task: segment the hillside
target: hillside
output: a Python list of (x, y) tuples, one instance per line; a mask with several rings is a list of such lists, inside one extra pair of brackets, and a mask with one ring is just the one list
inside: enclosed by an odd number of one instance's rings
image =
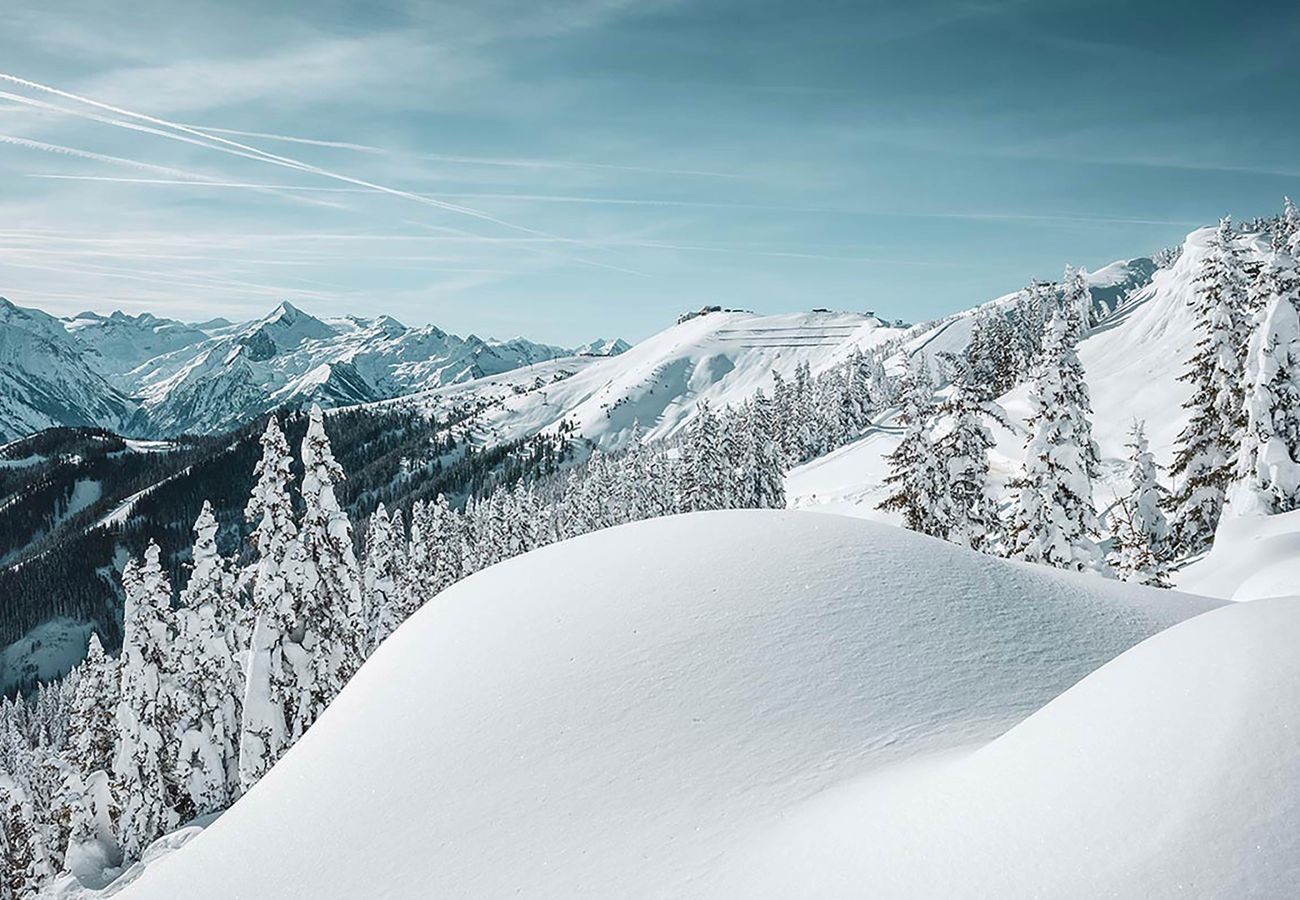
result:
[(649, 441), (672, 436), (694, 417), (702, 402), (717, 408), (745, 401), (758, 389), (770, 390), (774, 372), (789, 378), (802, 362), (819, 372), (844, 364), (855, 347), (866, 352), (906, 333), (863, 313), (815, 312), (774, 315), (720, 311), (696, 316), (670, 327), (613, 358), (590, 360), (570, 376), (556, 382), (546, 366), (403, 398), (395, 404), (438, 413), (471, 397), (488, 396), (501, 401), (473, 423), (480, 438), (488, 443), (554, 429), (563, 421), (602, 450), (623, 447), (636, 424)]
[[(778, 512), (729, 512), (665, 518), (599, 532), (508, 560), (457, 585), (423, 608), (386, 643), (312, 730), (253, 791), (184, 849), (152, 865), (119, 896), (131, 900), (165, 898), (374, 896), (549, 897), (751, 896), (758, 880), (722, 895), (712, 885), (734, 860), (809, 802), (893, 763), (990, 741), (1130, 646), (1216, 604), (1190, 596), (1130, 587), (992, 559), (903, 531), (845, 518)], [(820, 818), (798, 834), (844, 838), (831, 819)]]
[[(1190, 234), (1177, 260), (1170, 267), (1155, 271), (1149, 282), (1132, 291), (1124, 303), (1103, 318), (1082, 340), (1078, 349), (1092, 401), (1092, 432), (1102, 456), (1101, 479), (1094, 492), (1099, 511), (1111, 505), (1122, 490), (1121, 482), (1127, 475), (1125, 442), (1134, 419), (1142, 419), (1158, 464), (1169, 465), (1175, 439), (1188, 420), (1182, 405), (1191, 389), (1180, 380), (1198, 338), (1191, 301), (1194, 279), (1214, 230), (1206, 227)], [(884, 457), (897, 445), (897, 428), (888, 416), (854, 444), (792, 471), (787, 484), (792, 506), (819, 509), (891, 522), (896, 518), (875, 508), (886, 493), (883, 482), (888, 470)], [(990, 453), (991, 475), (1000, 488), (1018, 471), (1024, 452), (1028, 386), (1020, 384), (998, 400), (1011, 420), (1012, 428), (994, 427), (997, 444)], [(954, 322), (937, 337), (910, 343), (909, 352), (932, 352), (936, 340), (943, 340), (945, 350), (960, 350), (969, 339), (969, 325), (958, 339), (950, 334), (961, 326)]]

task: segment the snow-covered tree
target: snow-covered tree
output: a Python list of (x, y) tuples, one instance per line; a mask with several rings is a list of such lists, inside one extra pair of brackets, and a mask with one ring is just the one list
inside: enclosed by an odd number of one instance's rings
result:
[(938, 410), (947, 417), (947, 430), (934, 443), (934, 450), (946, 489), (933, 506), (939, 536), (976, 550), (991, 551), (1000, 541), (1002, 529), (996, 500), (989, 482), (988, 452), (995, 443), (987, 421), (1003, 421), (1004, 417), (993, 401), (991, 391), (966, 359), (951, 358), (953, 394)]
[(171, 607), (171, 588), (160, 566), (158, 545), (150, 541), (141, 566), (129, 561), (124, 572), (123, 644), (119, 658), (120, 697), (116, 712), (117, 738), (113, 765), (116, 796), (119, 802), (118, 839), (127, 858), (136, 859), (150, 842), (176, 825), (175, 796), (170, 762), (171, 736), (174, 732), (175, 687), (168, 669), (168, 651), (175, 632)]
[(54, 874), (41, 826), (30, 798), (22, 788), (11, 780), (0, 779), (0, 900), (28, 900), (35, 897), (39, 888)]
[(731, 479), (728, 460), (724, 452), (719, 420), (706, 401), (701, 403), (697, 414), (688, 427), (680, 459), (683, 497), (681, 503), (684, 511), (711, 510), (725, 508)]
[(233, 599), (228, 568), (216, 549), (218, 525), (210, 504), (206, 500), (193, 527), (195, 538), (190, 579), (181, 595), (178, 613), (178, 637), (173, 653), (178, 686), (177, 755), (174, 772), (186, 802), (183, 812), (191, 817), (225, 809), (238, 793), (238, 760), (240, 717), (238, 700), (243, 682), (233, 649), (238, 610)]
[(302, 555), (299, 611), (304, 632), (298, 647), (306, 654), (310, 675), (299, 698), (298, 712), (291, 724), (290, 735), (295, 741), (319, 716), (363, 662), (366, 625), (362, 605), (359, 567), (356, 559), (350, 521), (338, 502), (334, 487), (343, 480), (343, 471), (334, 458), (319, 405), (312, 405), (301, 452), (304, 471), (302, 491), (304, 505), (298, 540)]
[(1246, 418), (1238, 472), (1239, 481), (1232, 489), (1232, 510), (1239, 514), (1270, 514), (1300, 509), (1300, 271), (1291, 255), (1278, 251), (1269, 258), (1258, 277), (1267, 285), (1267, 304), (1258, 317), (1249, 345), (1246, 367), (1247, 392), (1244, 403)]
[(1201, 336), (1182, 379), (1194, 386), (1193, 396), (1183, 405), (1191, 411), (1190, 423), (1180, 433), (1171, 472), (1182, 478), (1170, 500), (1174, 540), (1179, 549), (1188, 553), (1201, 550), (1211, 542), (1222, 511), (1226, 492), (1236, 476), (1241, 433), (1244, 423), (1244, 356), (1249, 326), (1241, 263), (1230, 221), (1225, 218), (1211, 240), (1196, 280), (1194, 307)]
[(1104, 565), (1095, 537), (1098, 529), (1092, 494), (1092, 479), (1096, 471), (1098, 452), (1091, 435), (1089, 395), (1075, 347), (1078, 323), (1076, 310), (1059, 309), (1049, 321), (1029, 399), (1032, 412), (1023, 475), (1012, 484), (1019, 489), (1010, 536), (1012, 554), (1026, 560), (1075, 570), (1101, 569)]
[(290, 658), (285, 657), (286, 644), (303, 636), (296, 609), (300, 574), (294, 564), (297, 555), (297, 532), (289, 491), (292, 478), (289, 445), (276, 419), (271, 417), (261, 438), (262, 456), (255, 470), (257, 480), (245, 511), (246, 520), (254, 525), (251, 537), (258, 555), (249, 608), (253, 618), (249, 649), (246, 655), (240, 731), (239, 772), (241, 790), (247, 791), (268, 771), (290, 745), (288, 714), (299, 680)]
[(370, 630), (366, 648), (367, 655), (380, 645), (405, 619), (409, 612), (409, 603), (403, 595), (405, 587), (402, 522), (400, 509), (390, 517), (382, 502), (371, 515), (366, 532), (363, 569), (363, 594)]
[(908, 368), (899, 389), (899, 411), (897, 419), (904, 429), (901, 441), (887, 457), (891, 473), (884, 479), (893, 491), (878, 507), (901, 512), (907, 528), (930, 535), (942, 536), (944, 532), (936, 517), (937, 506), (947, 492), (946, 472), (939, 459), (931, 432), (935, 413), (934, 386), (926, 358), (919, 353), (908, 360)]
[(85, 776), (97, 771), (108, 771), (111, 767), (116, 737), (115, 713), (118, 702), (118, 677), (116, 661), (107, 656), (98, 635), (92, 631), (89, 639), (86, 657), (80, 665), (69, 723), (70, 759)]
[(784, 469), (780, 450), (774, 435), (775, 430), (773, 426), (774, 412), (773, 405), (759, 389), (755, 396), (748, 419), (749, 434), (746, 444), (746, 455), (742, 471), (748, 503), (754, 508), (785, 509)]
[(1161, 508), (1164, 490), (1158, 483), (1158, 469), (1146, 438), (1143, 421), (1134, 421), (1128, 442), (1130, 470), (1129, 479), (1130, 489), (1127, 495), (1119, 499), (1112, 517), (1115, 546), (1114, 567), (1124, 580), (1157, 586), (1169, 586), (1166, 577), (1172, 554), (1169, 538), (1169, 525)]

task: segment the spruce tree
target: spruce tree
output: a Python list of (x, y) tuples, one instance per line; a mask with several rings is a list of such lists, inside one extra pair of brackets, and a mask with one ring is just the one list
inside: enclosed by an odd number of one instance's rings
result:
[(118, 701), (118, 677), (116, 661), (106, 656), (97, 633), (91, 632), (86, 656), (80, 667), (71, 711), (70, 730), (70, 758), (84, 776), (111, 768), (116, 737), (115, 714)]
[(159, 561), (159, 546), (150, 541), (141, 566), (129, 561), (122, 577), (125, 596), (123, 616), (123, 642), (119, 659), (120, 697), (116, 712), (117, 738), (113, 765), (115, 790), (121, 808), (118, 824), (118, 840), (127, 859), (137, 859), (148, 844), (178, 824), (174, 806), (176, 800), (169, 756), (174, 725), (174, 684), (168, 669), (168, 652), (175, 632), (171, 607), (171, 590)]
[(935, 415), (934, 386), (926, 358), (919, 353), (908, 360), (908, 369), (900, 384), (898, 422), (904, 429), (899, 445), (886, 456), (890, 469), (884, 484), (892, 486), (893, 492), (878, 505), (879, 509), (897, 511), (902, 514), (905, 527), (931, 536), (944, 536), (944, 532), (936, 517), (937, 507), (947, 492), (945, 473), (940, 463), (931, 433)]
[(1134, 421), (1128, 444), (1130, 469), (1128, 494), (1120, 498), (1113, 516), (1115, 546), (1114, 567), (1124, 580), (1155, 586), (1168, 587), (1167, 573), (1171, 559), (1168, 523), (1161, 509), (1165, 491), (1158, 483), (1158, 468), (1149, 447), (1142, 421)]
[(1261, 311), (1249, 345), (1246, 366), (1247, 393), (1244, 404), (1246, 420), (1238, 472), (1239, 481), (1232, 489), (1232, 508), (1236, 514), (1271, 514), (1300, 509), (1300, 272), (1293, 257), (1279, 251), (1271, 256), (1258, 277), (1267, 286), (1268, 305)]
[(232, 647), (238, 612), (233, 596), (230, 574), (216, 547), (218, 525), (210, 503), (205, 501), (193, 528), (195, 536), (190, 579), (181, 595), (178, 613), (179, 634), (175, 656), (180, 702), (178, 707), (176, 777), (186, 801), (185, 818), (225, 809), (238, 793), (239, 694), (242, 682)]
[(406, 619), (408, 605), (402, 596), (404, 562), (399, 538), (401, 526), (400, 510), (391, 518), (382, 502), (370, 517), (366, 533), (363, 570), (363, 595), (365, 599), (366, 617), (370, 624), (366, 650), (368, 656)]
[(303, 507), (299, 535), (303, 566), (300, 587), (300, 615), (306, 632), (298, 643), (308, 657), (311, 671), (307, 695), (299, 698), (308, 704), (300, 709), (298, 724), (290, 729), (295, 738), (305, 731), (339, 692), (364, 661), (365, 619), (362, 608), (359, 567), (356, 559), (350, 521), (338, 502), (334, 487), (344, 479), (342, 469), (334, 458), (319, 406), (312, 405), (301, 452), (304, 473), (302, 485)]
[(1047, 325), (1043, 346), (1029, 398), (1032, 412), (1023, 475), (1011, 485), (1019, 489), (1010, 536), (1011, 550), (1018, 558), (1068, 569), (1101, 569), (1104, 565), (1095, 537), (1098, 529), (1092, 494), (1092, 481), (1097, 469), (1098, 451), (1091, 437), (1090, 408), (1087, 387), (1075, 348), (1079, 318), (1075, 309), (1059, 308)]
[(1182, 379), (1194, 387), (1193, 395), (1183, 406), (1192, 412), (1189, 423), (1179, 435), (1171, 472), (1182, 479), (1171, 499), (1173, 534), (1177, 548), (1186, 553), (1200, 552), (1212, 541), (1224, 504), (1225, 494), (1237, 474), (1241, 433), (1244, 426), (1244, 352), (1248, 327), (1240, 261), (1229, 219), (1224, 218), (1211, 240), (1196, 279), (1194, 307), (1201, 336)]
[(995, 443), (987, 420), (1002, 421), (1004, 417), (993, 402), (991, 390), (966, 359), (954, 357), (949, 360), (953, 368), (951, 398), (939, 407), (939, 412), (948, 417), (948, 430), (934, 442), (934, 450), (946, 490), (937, 500), (934, 510), (938, 533), (949, 540), (977, 550), (990, 551), (1000, 542), (1002, 528), (995, 497), (989, 483), (988, 452)]
[(750, 429), (745, 474), (749, 483), (747, 493), (753, 507), (763, 509), (782, 509), (786, 507), (785, 486), (785, 475), (781, 454), (774, 435), (774, 406), (759, 389), (755, 396), (748, 423)]
[(257, 480), (245, 510), (245, 517), (254, 527), (250, 537), (258, 552), (249, 610), (253, 618), (245, 664), (244, 692), (241, 705), (239, 775), (241, 791), (248, 791), (270, 768), (290, 745), (288, 716), (291, 700), (297, 690), (298, 678), (285, 654), (286, 646), (301, 634), (297, 611), (298, 575), (293, 563), (297, 553), (296, 528), (289, 491), (292, 476), (289, 446), (276, 419), (271, 417), (261, 438), (262, 456), (255, 470)]

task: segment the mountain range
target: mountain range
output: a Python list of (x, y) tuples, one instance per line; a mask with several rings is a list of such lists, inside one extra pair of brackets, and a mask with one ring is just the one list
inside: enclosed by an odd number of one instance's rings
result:
[(622, 352), (628, 345), (620, 339), (593, 341), (576, 348), (562, 348), (517, 337), (506, 341), (450, 334), (434, 326), (408, 327), (390, 316), (317, 318), (285, 302), (260, 319), (236, 324), (219, 318), (196, 325), (144, 313), (139, 315), (83, 313), (63, 319), (0, 298), (0, 441), (12, 440), (52, 426), (99, 427), (136, 437), (155, 438), (187, 433), (208, 434), (229, 430), (269, 410), (313, 402), (329, 407), (379, 401), (569, 356), (607, 356)]

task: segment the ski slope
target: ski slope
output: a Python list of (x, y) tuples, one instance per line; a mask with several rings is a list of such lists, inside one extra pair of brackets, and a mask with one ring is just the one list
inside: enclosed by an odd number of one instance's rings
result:
[(774, 372), (791, 379), (797, 366), (807, 361), (814, 374), (845, 363), (855, 348), (867, 351), (904, 332), (863, 313), (817, 312), (764, 315), (742, 312), (713, 312), (682, 321), (612, 358), (579, 357), (538, 364), (495, 377), (433, 390), (392, 402), (444, 414), (459, 404), (474, 401), (491, 402), (492, 408), (476, 420), (476, 431), (484, 442), (511, 440), (556, 428), (561, 421), (577, 427), (577, 432), (604, 450), (618, 449), (626, 443), (636, 424), (651, 441), (673, 435), (692, 419), (703, 402), (716, 407), (740, 404), (761, 388), (770, 393)]
[[(753, 865), (771, 836), (794, 827), (794, 846), (848, 847), (858, 836), (841, 829), (846, 815), (870, 820), (871, 810), (835, 804), (834, 816), (809, 811), (900, 763), (988, 743), (989, 766), (1014, 797), (1013, 764), (1033, 761), (1031, 773), (1053, 785), (1052, 765), (1088, 767), (1047, 738), (998, 737), (1027, 717), (1032, 736), (1045, 730), (1031, 714), (1128, 648), (1216, 603), (1195, 597), (1122, 585), (986, 557), (904, 531), (844, 517), (769, 511), (733, 511), (664, 518), (602, 531), (516, 557), (459, 583), (425, 606), (378, 651), (307, 736), (246, 797), (183, 849), (153, 864), (116, 896), (129, 900), (378, 897), (552, 898), (756, 897), (785, 874), (784, 884), (821, 884)], [(1102, 744), (1108, 722), (1094, 706), (1077, 704), (1049, 714), (1066, 733)], [(1119, 802), (1109, 785), (1097, 778), (1081, 786), (1091, 803)], [(1213, 731), (1186, 760), (1204, 760), (1206, 777), (1216, 774)], [(852, 873), (866, 854), (883, 867), (890, 858), (860, 851), (827, 863)], [(1073, 813), (1063, 804), (1044, 808), (1044, 818), (1066, 828)], [(1087, 848), (1064, 847), (1062, 866), (1085, 860)], [(1239, 756), (1216, 760), (1219, 768), (1243, 764)], [(1121, 668), (1122, 688), (1142, 686)], [(888, 896), (856, 886), (851, 896)]]

